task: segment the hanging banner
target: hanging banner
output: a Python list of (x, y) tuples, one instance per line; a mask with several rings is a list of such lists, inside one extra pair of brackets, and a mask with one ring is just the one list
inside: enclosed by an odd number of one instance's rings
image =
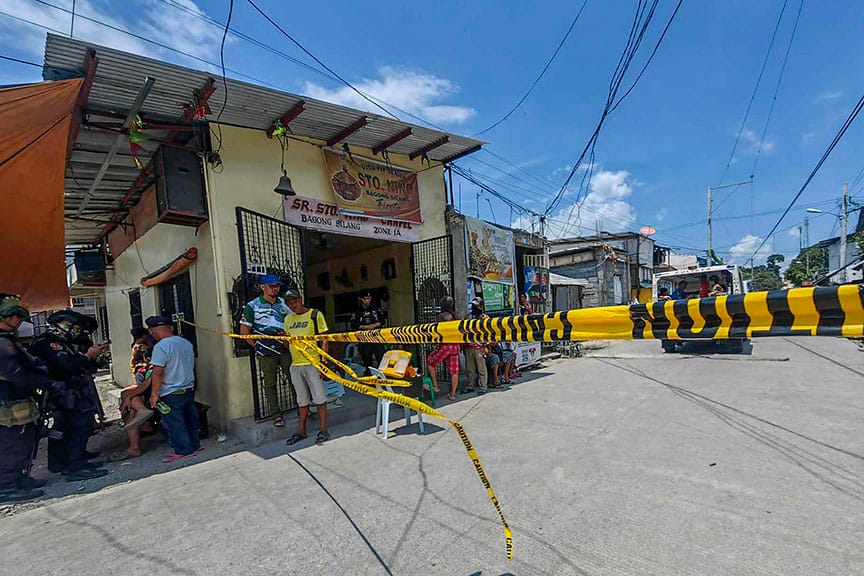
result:
[(469, 275), (490, 282), (496, 282), (514, 285), (514, 251), (515, 247), (512, 232), (488, 224), (482, 220), (465, 217), (466, 246)]
[(312, 198), (297, 196), (286, 197), (283, 203), (284, 219), (287, 223), (317, 231), (402, 242), (416, 242), (420, 240), (420, 225), (404, 221), (355, 216), (341, 214), (337, 204), (323, 202)]
[(391, 165), (354, 155), (350, 155), (325, 148), (323, 150), (329, 182), (341, 214), (357, 215), (400, 220), (418, 223), (422, 223), (417, 175), (414, 171), (397, 168)]

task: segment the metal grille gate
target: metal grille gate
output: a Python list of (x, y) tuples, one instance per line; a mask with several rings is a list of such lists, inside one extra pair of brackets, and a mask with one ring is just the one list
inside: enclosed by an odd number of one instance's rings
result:
[[(412, 244), (411, 267), (413, 272), (415, 307), (415, 323), (436, 322), (440, 311), (439, 301), (446, 295), (453, 295), (454, 291), (452, 263), (452, 238), (448, 235), (427, 240)], [(419, 345), (417, 349), (417, 368), (425, 372), (427, 354), (434, 348), (430, 345)], [(447, 377), (444, 362), (438, 366), (438, 376), (446, 381)]]
[[(233, 311), (235, 329), (239, 329), (239, 321), (243, 306), (248, 301), (260, 295), (260, 277), (265, 274), (275, 274), (282, 280), (282, 292), (291, 287), (305, 296), (305, 257), (299, 229), (280, 220), (242, 208), (237, 206), (236, 211), (242, 275), (238, 286), (240, 294), (236, 294), (239, 310)], [(277, 389), (278, 406), (269, 406), (263, 387), (263, 374), (254, 354), (250, 354), (250, 366), (252, 377), (254, 408), (255, 418), (259, 420), (271, 417), (296, 407), (296, 397), (288, 375), (278, 368)]]

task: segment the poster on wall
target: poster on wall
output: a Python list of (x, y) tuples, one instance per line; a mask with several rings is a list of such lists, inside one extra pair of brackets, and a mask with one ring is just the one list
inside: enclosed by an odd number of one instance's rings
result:
[(465, 217), (466, 246), (468, 266), (468, 274), (484, 281), (508, 284), (514, 284), (514, 242), (512, 232), (488, 224), (482, 220)]
[(324, 202), (311, 198), (299, 196), (289, 196), (283, 202), (284, 222), (305, 228), (329, 233), (380, 239), (399, 242), (419, 242), (421, 225), (410, 222), (341, 214), (336, 204)]
[(524, 270), (525, 282), (523, 289), (531, 303), (535, 313), (540, 313), (545, 312), (549, 289), (549, 271), (545, 268), (525, 266)]
[(499, 311), (505, 309), (505, 290), (506, 286), (504, 284), (488, 282), (484, 282), (482, 286), (482, 290), (485, 308), (486, 311)]
[(323, 148), (328, 179), (335, 198), (335, 203), (343, 214), (357, 215), (422, 223), (417, 174), (413, 171), (402, 169), (378, 161)]

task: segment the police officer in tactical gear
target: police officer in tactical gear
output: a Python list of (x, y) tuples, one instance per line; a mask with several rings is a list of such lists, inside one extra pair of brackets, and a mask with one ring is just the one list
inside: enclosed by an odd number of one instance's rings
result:
[[(373, 330), (382, 328), (384, 325), (382, 313), (372, 305), (372, 291), (363, 289), (358, 295), (358, 307), (351, 317), (352, 330)], [(368, 343), (359, 343), (358, 349), (365, 371), (365, 375), (369, 375), (369, 367), (377, 368), (384, 354), (384, 348), (382, 344)]]
[[(94, 317), (80, 314), (82, 324), (79, 333), (70, 340), (75, 346), (76, 351), (85, 355), (90, 348), (94, 346), (92, 336), (98, 327), (98, 323)], [(96, 386), (93, 372), (86, 372), (84, 376), (87, 381), (87, 393), (96, 405), (96, 418), (100, 425), (104, 425), (105, 419), (105, 413)], [(107, 347), (110, 343), (110, 341), (99, 347), (103, 351), (93, 359), (98, 368), (109, 368)], [(97, 457), (99, 453), (92, 453), (88, 451), (86, 456), (90, 459)]]
[(17, 296), (0, 293), (0, 502), (21, 502), (41, 497), (45, 493), (40, 489), (46, 481), (31, 479), (28, 474), (37, 443), (40, 418), (37, 388), (45, 389), (51, 385), (47, 370), (38, 360), (26, 352), (16, 339), (15, 332), (22, 321), (29, 320), (29, 312), (20, 303)]
[(64, 310), (53, 314), (48, 318), (49, 330), (37, 338), (31, 347), (31, 352), (45, 362), (53, 379), (63, 382), (60, 386), (55, 385), (50, 391), (46, 404), (51, 413), (53, 422), (48, 435), (48, 466), (50, 471), (63, 473), (68, 481), (86, 480), (106, 475), (109, 471), (97, 467), (100, 463), (88, 463), (87, 442), (92, 433), (96, 414), (99, 406), (98, 398), (94, 398), (95, 389), (92, 385), (92, 376), (98, 369), (96, 359), (107, 350), (107, 345), (89, 347), (85, 353), (79, 352), (74, 343), (90, 323), (86, 316), (72, 310)]

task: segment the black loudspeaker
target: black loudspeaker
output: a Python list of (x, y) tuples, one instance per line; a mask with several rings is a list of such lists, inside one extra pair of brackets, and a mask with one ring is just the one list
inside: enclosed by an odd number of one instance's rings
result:
[(161, 146), (156, 154), (155, 165), (157, 208), (160, 222), (182, 225), (197, 226), (207, 221), (207, 210), (204, 186), (203, 168), (200, 157), (193, 151), (165, 146)]

